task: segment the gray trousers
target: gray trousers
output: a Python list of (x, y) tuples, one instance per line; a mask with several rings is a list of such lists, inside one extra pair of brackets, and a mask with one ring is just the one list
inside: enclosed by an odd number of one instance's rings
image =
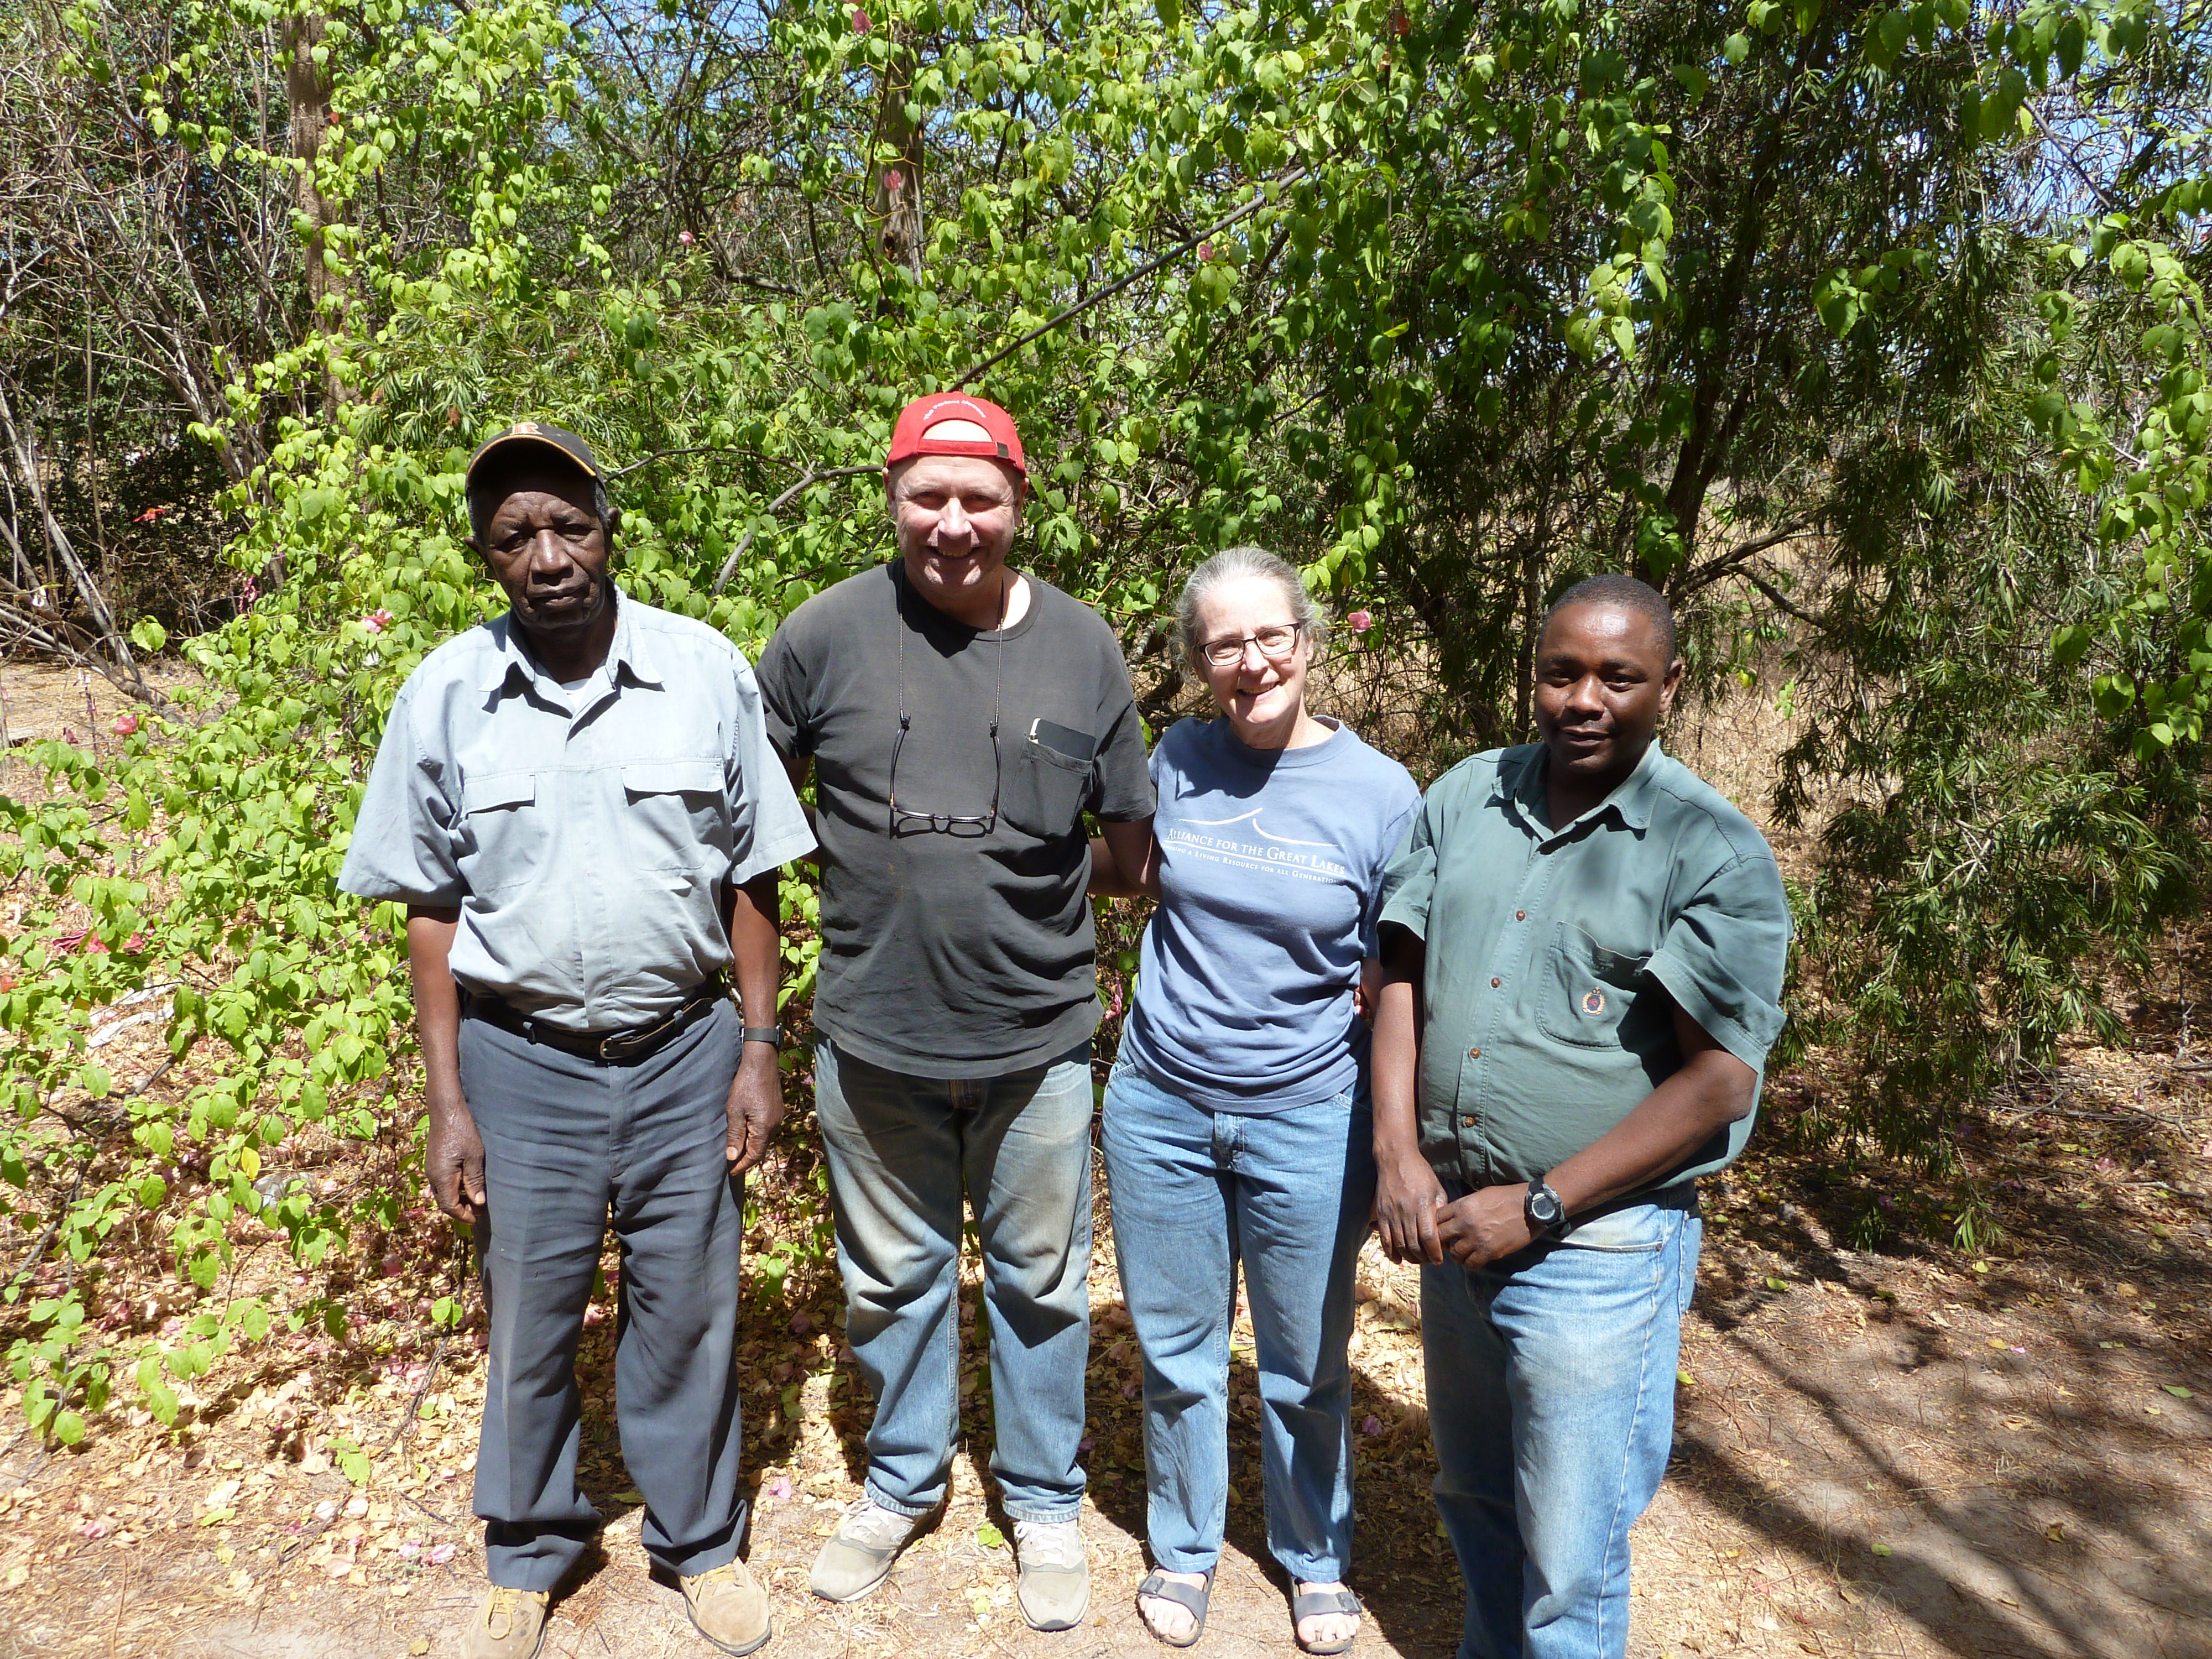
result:
[(739, 1396), (732, 1356), (740, 1291), (743, 1194), (726, 1170), (726, 1103), (740, 1050), (738, 1015), (726, 1002), (658, 1053), (635, 1065), (599, 1064), (526, 1039), (481, 1020), (463, 1019), (459, 1042), (462, 1091), (484, 1142), (488, 1213), (477, 1230), (490, 1327), (487, 1390), (474, 1492), (475, 1511), (485, 1522), (489, 1576), (495, 1586), (550, 1591), (584, 1553), (601, 1521), (576, 1481), (581, 1410), (574, 1364), (610, 1212), (621, 1252), (616, 1382), (623, 1459), (646, 1504), (641, 1541), (655, 1561), (681, 1575), (697, 1575), (734, 1559), (744, 1526)]

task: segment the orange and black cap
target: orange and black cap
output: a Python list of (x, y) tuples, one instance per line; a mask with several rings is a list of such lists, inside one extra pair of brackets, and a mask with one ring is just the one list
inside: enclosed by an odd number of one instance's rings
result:
[(581, 437), (565, 429), (533, 421), (522, 421), (507, 427), (479, 447), (469, 462), (466, 473), (467, 482), (473, 483), (480, 470), (495, 455), (520, 459), (526, 450), (552, 450), (592, 480), (604, 482), (604, 475), (589, 446)]

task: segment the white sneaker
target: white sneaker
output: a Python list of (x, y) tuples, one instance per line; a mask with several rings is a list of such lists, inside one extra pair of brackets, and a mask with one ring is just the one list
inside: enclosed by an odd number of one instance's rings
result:
[(865, 1496), (849, 1505), (835, 1534), (824, 1543), (815, 1561), (810, 1578), (814, 1595), (840, 1603), (865, 1597), (884, 1581), (898, 1555), (935, 1517), (935, 1512), (912, 1518), (889, 1510)]
[(1015, 1522), (1015, 1535), (1019, 1572), (1017, 1594), (1026, 1621), (1037, 1631), (1063, 1631), (1079, 1625), (1087, 1611), (1089, 1593), (1087, 1555), (1078, 1521)]

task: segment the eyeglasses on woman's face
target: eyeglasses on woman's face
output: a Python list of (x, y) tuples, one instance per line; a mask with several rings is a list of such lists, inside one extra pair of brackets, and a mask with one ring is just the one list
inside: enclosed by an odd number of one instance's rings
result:
[(1303, 628), (1301, 623), (1266, 627), (1243, 637), (1225, 637), (1206, 641), (1201, 649), (1206, 661), (1216, 667), (1229, 667), (1243, 662), (1248, 646), (1256, 646), (1262, 657), (1273, 662), (1288, 659), (1296, 650)]

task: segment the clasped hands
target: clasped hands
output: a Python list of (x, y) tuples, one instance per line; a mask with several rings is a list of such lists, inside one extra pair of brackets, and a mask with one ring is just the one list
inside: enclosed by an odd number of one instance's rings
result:
[(1448, 1257), (1468, 1268), (1480, 1267), (1527, 1247), (1536, 1238), (1526, 1216), (1527, 1186), (1518, 1182), (1480, 1188), (1451, 1201), (1425, 1160), (1415, 1156), (1389, 1164), (1380, 1170), (1373, 1217), (1385, 1255), (1394, 1261), (1439, 1265)]

